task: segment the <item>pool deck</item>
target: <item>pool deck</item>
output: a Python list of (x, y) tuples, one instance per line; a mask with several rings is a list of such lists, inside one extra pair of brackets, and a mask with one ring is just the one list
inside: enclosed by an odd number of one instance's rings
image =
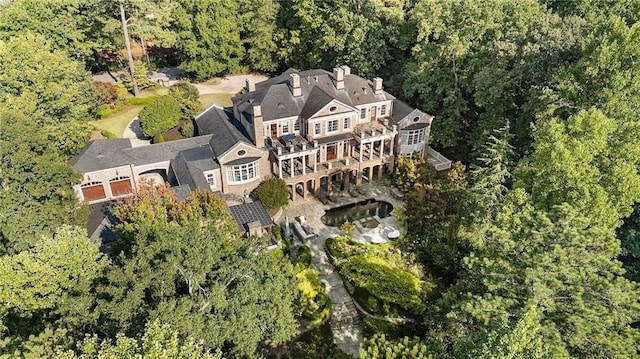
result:
[[(328, 210), (372, 199), (387, 202), (393, 205), (394, 209), (405, 206), (404, 202), (396, 198), (391, 194), (392, 188), (380, 183), (365, 184), (360, 187), (365, 194), (354, 197), (345, 191), (336, 196), (334, 200), (330, 203), (325, 205), (315, 198), (311, 196), (307, 199), (298, 201), (290, 205), (279, 219), (279, 225), (285, 226), (285, 217), (288, 217), (290, 223), (297, 220), (300, 216), (304, 216), (306, 225), (313, 229), (314, 233), (325, 238), (336, 236), (343, 234), (341, 228), (328, 226), (321, 222), (321, 218)], [(375, 218), (381, 223), (375, 228), (367, 228), (357, 225), (357, 229), (353, 233), (353, 240), (362, 243), (384, 243), (389, 242), (387, 235), (396, 230), (401, 230), (401, 226), (393, 214), (385, 218)]]

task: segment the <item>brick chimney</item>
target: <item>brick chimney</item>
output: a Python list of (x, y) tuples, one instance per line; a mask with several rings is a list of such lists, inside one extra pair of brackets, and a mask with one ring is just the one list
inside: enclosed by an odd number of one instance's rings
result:
[(302, 92), (301, 91), (300, 76), (296, 73), (292, 73), (290, 74), (291, 80), (290, 78), (290, 83), (292, 94), (295, 97), (301, 96)]
[(255, 91), (255, 84), (254, 80), (250, 77), (247, 77), (245, 80), (245, 87), (248, 92), (252, 92)]
[(383, 80), (381, 78), (377, 77), (373, 79), (373, 86), (374, 94), (379, 95), (377, 94), (382, 94), (382, 90), (383, 90), (382, 84)]
[(344, 89), (344, 69), (339, 67), (337, 67), (333, 69), (333, 75), (335, 83), (336, 89), (340, 90)]
[(254, 140), (256, 147), (260, 148), (264, 147), (263, 119), (261, 111), (261, 104), (253, 104), (253, 120)]

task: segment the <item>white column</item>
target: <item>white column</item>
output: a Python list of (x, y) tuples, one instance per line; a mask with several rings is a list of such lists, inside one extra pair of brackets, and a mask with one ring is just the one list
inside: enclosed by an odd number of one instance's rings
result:
[(373, 141), (369, 143), (369, 160), (372, 160), (373, 159), (374, 145), (373, 147), (374, 143)]
[(283, 179), (282, 168), (282, 162), (280, 158), (278, 160), (279, 176), (279, 178)]
[[(294, 160), (295, 159), (291, 158), (290, 161), (291, 178), (293, 178), (295, 173)], [(294, 191), (295, 193), (295, 189), (294, 187)]]
[(316, 152), (318, 151), (314, 152), (313, 163), (313, 168), (315, 174), (317, 171), (317, 158), (318, 152)]
[(363, 160), (363, 145), (361, 141), (359, 144), (359, 162), (362, 162)]
[(306, 175), (306, 155), (302, 156), (302, 171), (303, 175)]
[(394, 149), (395, 137), (392, 137), (390, 141), (390, 147), (389, 152), (390, 150), (390, 156), (393, 156), (394, 154)]

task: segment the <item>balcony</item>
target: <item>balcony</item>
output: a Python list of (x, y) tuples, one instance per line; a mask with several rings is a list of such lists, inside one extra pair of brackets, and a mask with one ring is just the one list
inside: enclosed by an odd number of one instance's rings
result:
[(435, 167), (439, 171), (446, 170), (451, 168), (452, 161), (448, 159), (441, 154), (430, 147), (428, 147), (427, 152), (427, 159), (428, 163)]
[(266, 142), (277, 156), (283, 158), (288, 158), (293, 157), (287, 155), (302, 155), (311, 154), (318, 149), (314, 148), (312, 143), (309, 142), (304, 138), (298, 135), (288, 134), (275, 139), (267, 138)]
[(388, 126), (388, 120), (384, 119), (381, 123), (381, 121), (371, 122), (366, 123), (357, 125), (354, 131), (355, 138), (360, 142), (370, 142), (368, 140), (372, 140), (372, 141), (391, 138), (398, 132), (396, 125)]

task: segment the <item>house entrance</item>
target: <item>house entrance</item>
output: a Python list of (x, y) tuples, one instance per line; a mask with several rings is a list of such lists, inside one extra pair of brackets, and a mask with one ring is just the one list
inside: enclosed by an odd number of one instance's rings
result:
[(271, 127), (271, 138), (273, 139), (277, 139), (278, 135), (277, 124), (272, 124)]
[(372, 106), (371, 109), (371, 122), (377, 121), (376, 120), (377, 107), (376, 106)]
[(327, 161), (336, 159), (337, 157), (337, 144), (327, 145), (326, 157)]

